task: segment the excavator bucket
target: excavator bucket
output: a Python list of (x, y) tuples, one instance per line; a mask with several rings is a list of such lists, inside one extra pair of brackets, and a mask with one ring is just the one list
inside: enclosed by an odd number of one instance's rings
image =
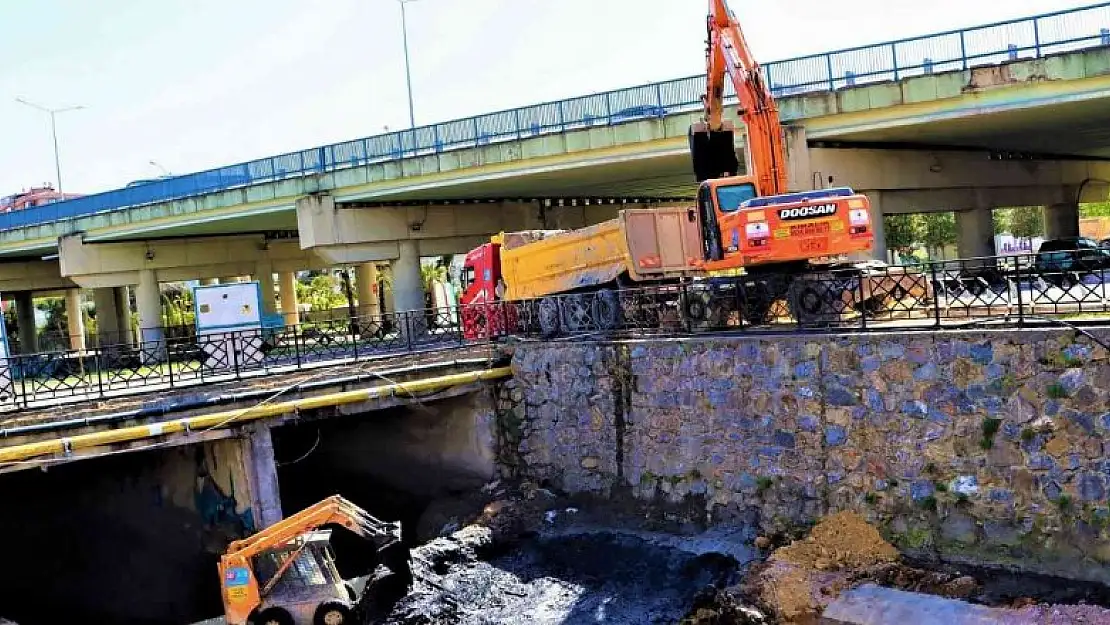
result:
[(699, 128), (695, 126), (690, 129), (688, 137), (690, 150), (696, 181), (700, 183), (709, 179), (738, 175), (740, 164), (734, 143), (734, 130), (711, 131), (703, 127)]

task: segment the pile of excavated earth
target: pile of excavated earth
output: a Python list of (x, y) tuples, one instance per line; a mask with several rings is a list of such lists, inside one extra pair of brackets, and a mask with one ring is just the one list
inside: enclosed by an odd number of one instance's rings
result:
[[(496, 500), (479, 514), (445, 523), (443, 535), (414, 550), (415, 586), (381, 622), (393, 625), (461, 625), (614, 623), (618, 624), (745, 625), (837, 623), (841, 625), (1003, 623), (1010, 625), (1073, 623), (1110, 623), (1110, 611), (1094, 605), (1056, 605), (1016, 592), (1001, 599), (991, 573), (919, 568), (906, 563), (897, 550), (861, 517), (847, 512), (827, 516), (804, 537), (776, 548), (760, 562), (753, 551), (731, 551), (720, 541), (707, 541), (697, 535), (661, 537), (629, 527), (589, 524), (572, 504), (536, 487), (522, 491), (489, 490)], [(762, 537), (755, 544), (765, 553), (772, 545)]]

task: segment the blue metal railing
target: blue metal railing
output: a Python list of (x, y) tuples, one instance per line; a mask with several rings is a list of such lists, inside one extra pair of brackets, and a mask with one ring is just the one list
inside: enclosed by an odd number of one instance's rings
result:
[[(673, 80), (492, 113), (320, 147), (136, 185), (43, 206), (0, 215), (0, 231), (188, 197), (255, 184), (332, 171), (340, 169), (590, 127), (658, 117), (697, 109), (706, 84), (703, 74)], [(776, 98), (839, 89), (866, 84), (1031, 58), (1094, 47), (1110, 46), (1110, 1), (1097, 4), (1020, 19), (769, 63), (763, 67)], [(736, 97), (729, 83), (727, 97)]]

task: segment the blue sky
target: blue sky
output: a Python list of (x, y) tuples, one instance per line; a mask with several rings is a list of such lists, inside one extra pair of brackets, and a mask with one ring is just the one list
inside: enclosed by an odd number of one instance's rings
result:
[[(0, 3), (0, 138), (0, 196), (55, 178), (47, 116), (13, 101), (19, 96), (53, 107), (81, 104), (89, 108), (58, 116), (64, 189), (69, 192), (94, 193), (162, 173), (150, 160), (177, 174), (402, 128), (408, 123), (399, 11), (395, 0), (161, 0), (156, 2), (133, 0), (12, 0)], [(407, 6), (417, 124), (431, 123), (495, 110), (699, 73), (704, 66), (704, 0), (419, 0)], [(914, 0), (731, 0), (758, 58), (768, 61), (1089, 4), (1075, 0), (931, 0), (927, 4)]]

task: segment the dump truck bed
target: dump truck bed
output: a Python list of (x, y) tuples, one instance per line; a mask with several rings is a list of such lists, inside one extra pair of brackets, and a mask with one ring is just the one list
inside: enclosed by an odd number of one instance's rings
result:
[(505, 233), (501, 238), (501, 266), (506, 285), (505, 299), (510, 300), (528, 299), (603, 285), (624, 274), (634, 281), (659, 280), (699, 275), (702, 255), (700, 225), (693, 207), (664, 207), (660, 208), (622, 210), (615, 219), (573, 231), (531, 231), (524, 233)]

